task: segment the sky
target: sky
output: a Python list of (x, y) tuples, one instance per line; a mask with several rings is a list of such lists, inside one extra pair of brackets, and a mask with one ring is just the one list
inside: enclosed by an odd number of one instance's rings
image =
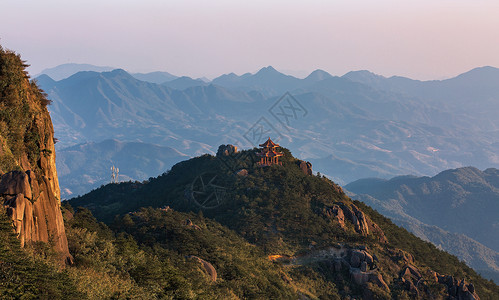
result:
[(270, 65), (282, 72), (302, 77), (316, 69), (322, 69), (334, 75), (340, 75), (353, 70), (368, 70), (384, 76), (398, 75), (423, 80), (449, 78), (479, 66), (499, 66), (499, 0), (358, 0), (260, 1), (182, 0), (178, 1), (156, 0), (61, 0), (0, 0), (0, 45), (17, 52), (31, 65), (29, 72), (35, 75), (44, 69), (67, 63), (88, 63), (93, 65), (119, 67), (131, 72), (166, 71), (176, 75), (213, 78), (222, 74), (233, 72), (239, 75)]

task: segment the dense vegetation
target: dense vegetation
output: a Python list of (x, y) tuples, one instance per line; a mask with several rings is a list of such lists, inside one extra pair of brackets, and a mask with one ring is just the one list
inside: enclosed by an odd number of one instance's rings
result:
[[(68, 270), (64, 271), (58, 270), (54, 265), (49, 248), (42, 244), (32, 245), (26, 249), (21, 249), (19, 241), (15, 235), (13, 230), (12, 223), (7, 217), (3, 207), (0, 210), (0, 299), (80, 299), (84, 295), (76, 291), (75, 283), (71, 279)], [(44, 252), (43, 256), (39, 255)]]
[(39, 89), (35, 81), (27, 83), (26, 78), (30, 78), (25, 70), (27, 66), (21, 59), (19, 55), (9, 50), (4, 50), (0, 45), (0, 160), (0, 170), (7, 171), (15, 169), (20, 169), (20, 160), (22, 155), (26, 154), (28, 159), (32, 166), (36, 166), (36, 162), (41, 155), (46, 154), (44, 149), (40, 149), (41, 141), (40, 133), (32, 129), (36, 126), (36, 116), (41, 113), (50, 102), (43, 91)]
[[(194, 224), (204, 224), (208, 219), (219, 228), (229, 228), (235, 232), (230, 235), (224, 234), (232, 241), (241, 237), (257, 247), (260, 257), (277, 254), (292, 257), (310, 256), (317, 251), (346, 244), (355, 247), (367, 247), (379, 260), (379, 270), (390, 289), (390, 294), (372, 285), (367, 287), (377, 298), (410, 297), (398, 280), (398, 272), (407, 262), (400, 258), (402, 253), (412, 253), (415, 259), (414, 264), (421, 270), (426, 281), (431, 282), (431, 270), (472, 281), (482, 299), (492, 299), (499, 291), (496, 285), (482, 278), (455, 257), (408, 233), (360, 202), (352, 202), (337, 185), (323, 177), (305, 175), (287, 149), (283, 149), (285, 155), (283, 165), (264, 168), (255, 167), (251, 160), (254, 150), (250, 150), (231, 158), (231, 163), (248, 170), (248, 176), (239, 176), (227, 167), (226, 159), (206, 155), (179, 163), (166, 173), (143, 183), (133, 182), (107, 185), (88, 194), (71, 200), (71, 206), (86, 206), (100, 219), (111, 225), (116, 232), (125, 231), (136, 239), (139, 245), (151, 248), (165, 248), (185, 254), (209, 257), (225, 281), (233, 276), (224, 269), (228, 262), (200, 249), (211, 249), (206, 244), (224, 248), (224, 241), (195, 230), (189, 235), (171, 234), (173, 224), (181, 224), (183, 216), (171, 223), (157, 210), (140, 208), (145, 206), (162, 207), (166, 205), (178, 211), (190, 212)], [(284, 288), (291, 286), (302, 295), (327, 298), (350, 295), (362, 295), (363, 289), (350, 280), (348, 272), (334, 272), (327, 263), (318, 259), (312, 259), (304, 263), (275, 265), (282, 272), (284, 285), (274, 285), (282, 293)], [(369, 218), (379, 225), (388, 239), (388, 244), (381, 243), (378, 234), (360, 235), (351, 223), (346, 222), (346, 227), (342, 228), (337, 221), (325, 215), (324, 211), (337, 203), (354, 204), (367, 214)], [(220, 203), (203, 203), (203, 199), (198, 199), (190, 193), (197, 188), (201, 177), (205, 183), (215, 177), (213, 183), (224, 188)], [(432, 295), (443, 295), (447, 292), (441, 284), (428, 284), (428, 292)], [(249, 282), (248, 273), (236, 273), (242, 282)], [(233, 255), (245, 257), (247, 250), (242, 249)], [(230, 290), (239, 296), (246, 295), (245, 291)], [(204, 240), (205, 246), (195, 250)], [(184, 249), (191, 249), (192, 254)]]

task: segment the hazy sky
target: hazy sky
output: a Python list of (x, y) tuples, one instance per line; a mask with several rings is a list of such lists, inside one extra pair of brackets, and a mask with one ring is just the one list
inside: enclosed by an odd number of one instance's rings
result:
[(270, 64), (278, 70), (297, 75), (303, 75), (319, 68), (338, 76), (352, 70), (366, 69), (387, 76), (396, 74), (418, 79), (437, 79), (453, 76), (479, 66), (489, 65), (499, 67), (499, 0), (415, 0), (275, 1), (207, 1), (182, 0), (178, 1), (150, 0), (79, 0), (45, 1), (0, 0), (0, 45), (16, 51), (31, 64), (30, 73), (35, 74), (46, 68), (71, 62), (118, 67), (134, 72), (165, 71), (178, 75), (215, 77), (224, 73), (234, 72), (238, 74), (255, 71)]

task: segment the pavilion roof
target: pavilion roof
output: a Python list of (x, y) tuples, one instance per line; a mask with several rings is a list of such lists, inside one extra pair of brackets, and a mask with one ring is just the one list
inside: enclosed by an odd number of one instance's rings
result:
[(265, 143), (258, 145), (261, 147), (278, 147), (279, 145), (273, 142), (270, 138), (270, 136), (267, 141)]

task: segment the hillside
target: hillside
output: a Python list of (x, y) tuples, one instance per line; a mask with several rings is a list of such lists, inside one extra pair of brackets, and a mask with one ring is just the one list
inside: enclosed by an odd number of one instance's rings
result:
[(60, 206), (60, 193), (55, 161), (54, 132), (47, 106), (50, 102), (34, 81), (30, 81), (25, 69), (27, 66), (21, 59), (19, 55), (0, 47), (0, 195), (0, 199), (9, 217), (12, 221), (22, 246), (27, 246), (41, 242), (49, 243), (58, 256), (58, 262), (63, 263), (71, 263), (72, 259), (68, 248)]
[[(166, 247), (210, 262), (217, 271), (227, 267), (227, 259), (233, 257), (221, 251), (215, 255), (211, 250), (196, 246), (198, 239), (178, 234), (170, 230), (162, 230), (170, 212), (198, 213), (183, 223), (195, 232), (204, 230), (203, 219), (218, 223), (253, 245), (258, 252), (274, 262), (274, 269), (281, 274), (279, 285), (275, 284), (275, 293), (291, 292), (291, 298), (305, 297), (334, 299), (349, 296), (372, 299), (445, 297), (476, 290), (481, 299), (492, 299), (499, 291), (499, 287), (482, 278), (456, 258), (417, 238), (360, 202), (354, 202), (345, 195), (341, 188), (326, 178), (309, 174), (301, 161), (294, 158), (287, 149), (281, 148), (285, 155), (281, 166), (255, 167), (254, 149), (230, 155), (205, 155), (176, 164), (169, 172), (143, 183), (124, 183), (107, 185), (68, 202), (71, 206), (88, 208), (97, 218), (111, 225), (117, 232), (124, 231), (134, 236), (138, 243), (159, 250)], [(244, 282), (250, 278), (263, 278), (252, 271), (234, 270), (229, 273), (223, 271), (215, 286), (238, 278)], [(238, 298), (245, 297), (244, 287), (242, 291), (231, 290)], [(461, 278), (473, 282), (472, 286), (465, 283), (458, 288)], [(235, 175), (232, 169), (244, 169), (248, 171)], [(149, 206), (159, 208), (146, 210), (142, 208)], [(182, 217), (175, 222), (182, 223)], [(225, 246), (217, 243), (217, 248)]]
[(354, 198), (365, 202), (422, 238), (441, 246), (446, 250), (457, 255), (476, 269), (487, 271), (489, 275), (495, 272), (494, 279), (499, 278), (499, 246), (497, 242), (499, 238), (498, 221), (496, 211), (499, 211), (499, 170), (490, 168), (483, 171), (470, 167), (444, 171), (433, 177), (425, 177), (403, 176), (394, 178), (390, 180), (378, 179), (365, 179), (356, 181), (345, 186), (347, 190), (355, 194)]

